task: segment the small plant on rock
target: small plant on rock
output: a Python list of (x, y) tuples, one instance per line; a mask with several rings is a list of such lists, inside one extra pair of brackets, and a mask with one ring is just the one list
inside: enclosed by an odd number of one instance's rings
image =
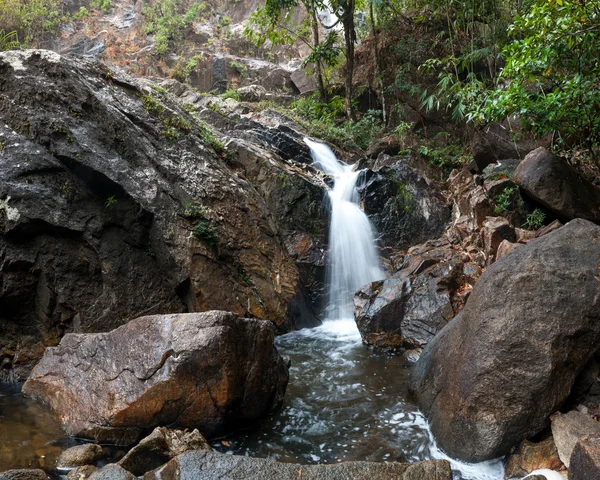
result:
[(522, 225), (528, 230), (537, 230), (543, 226), (546, 216), (546, 214), (538, 208), (537, 208), (527, 215), (526, 220)]

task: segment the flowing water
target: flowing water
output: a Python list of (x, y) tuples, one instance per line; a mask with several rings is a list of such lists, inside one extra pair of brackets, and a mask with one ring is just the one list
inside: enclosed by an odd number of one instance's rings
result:
[[(384, 461), (415, 461), (436, 458), (447, 458), (436, 446), (425, 419), (408, 396), (407, 387), (409, 365), (402, 356), (373, 351), (363, 346), (352, 313), (352, 295), (361, 285), (385, 277), (376, 251), (372, 229), (367, 218), (357, 205), (356, 181), (358, 174), (350, 166), (340, 163), (328, 147), (308, 140), (316, 165), (335, 179), (335, 185), (329, 193), (331, 201), (330, 263), (329, 276), (330, 289), (328, 318), (321, 327), (294, 332), (277, 338), (277, 346), (282, 355), (291, 360), (290, 380), (282, 409), (262, 421), (254, 430), (238, 433), (213, 445), (216, 449), (225, 452), (275, 458), (287, 462), (312, 463), (332, 463), (351, 460)], [(16, 391), (0, 387), (0, 471), (10, 468), (43, 467), (51, 469), (59, 452), (74, 442), (65, 438), (56, 421), (45, 407), (24, 398)], [(468, 466), (451, 460), (456, 480), (503, 480), (503, 470), (501, 461)]]

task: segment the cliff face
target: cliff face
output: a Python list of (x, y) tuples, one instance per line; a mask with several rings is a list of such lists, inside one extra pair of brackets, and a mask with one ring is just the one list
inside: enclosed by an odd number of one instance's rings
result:
[(107, 331), (140, 315), (216, 309), (272, 320), (281, 332), (317, 323), (303, 294), (297, 266), (285, 248), (278, 224), (261, 194), (240, 174), (232, 172), (221, 149), (204, 125), (167, 96), (156, 91), (146, 84), (94, 61), (42, 51), (0, 53), (0, 338), (1, 380), (22, 378), (47, 345), (55, 345), (66, 332)]

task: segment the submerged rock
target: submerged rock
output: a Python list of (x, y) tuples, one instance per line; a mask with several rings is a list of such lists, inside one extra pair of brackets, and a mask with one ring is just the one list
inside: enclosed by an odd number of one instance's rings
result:
[(232, 172), (223, 149), (209, 131), (167, 94), (157, 92), (150, 85), (97, 62), (41, 50), (0, 52), (0, 143), (2, 147), (0, 167), (0, 361), (0, 381), (24, 379), (47, 345), (56, 345), (64, 334), (107, 331), (141, 315), (219, 309), (273, 321), (282, 332), (318, 323), (302, 289), (299, 270), (284, 246), (284, 238), (268, 201), (238, 172)]
[(428, 344), (411, 373), (410, 388), (417, 397), (419, 405), (430, 421), (431, 429), (441, 448), (451, 456), (473, 462), (494, 458), (505, 454), (515, 445), (541, 431), (547, 424), (548, 416), (559, 408), (568, 396), (577, 376), (597, 350), (600, 339), (600, 284), (598, 280), (600, 261), (600, 227), (584, 220), (575, 220), (554, 232), (530, 241), (527, 245), (515, 249), (488, 268), (476, 284), (463, 311)]
[(564, 220), (570, 220), (576, 218), (581, 218), (600, 223), (600, 189), (580, 177), (574, 169), (568, 165), (565, 159), (560, 158), (540, 147), (527, 155), (514, 172), (513, 181), (539, 204), (550, 210)]
[(23, 387), (23, 393), (48, 403), (61, 420), (68, 434), (103, 442), (130, 445), (149, 429), (161, 425), (197, 428), (206, 436), (238, 429), (267, 414), (281, 403), (288, 379), (287, 367), (274, 346), (275, 329), (269, 321), (242, 319), (231, 313), (214, 311), (202, 313), (140, 317), (109, 333), (93, 334), (67, 334), (58, 347), (49, 348)]
[(60, 456), (57, 461), (57, 465), (59, 468), (63, 467), (75, 467), (93, 464), (104, 456), (103, 450), (101, 446), (96, 444), (82, 444), (65, 450)]
[(446, 460), (428, 461), (413, 464), (395, 463), (349, 462), (327, 465), (303, 465), (279, 462), (268, 459), (223, 454), (205, 451), (191, 451), (176, 457), (164, 466), (146, 474), (143, 480), (167, 480), (201, 478), (208, 480), (226, 479), (231, 480), (307, 480), (388, 480), (392, 478), (399, 480), (452, 480), (450, 465)]

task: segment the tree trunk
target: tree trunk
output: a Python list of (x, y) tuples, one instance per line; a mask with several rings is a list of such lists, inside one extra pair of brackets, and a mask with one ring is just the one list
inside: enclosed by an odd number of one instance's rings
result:
[[(315, 65), (315, 67), (317, 78), (319, 93), (321, 100), (325, 102), (328, 101), (328, 97), (323, 76), (322, 67), (322, 63), (319, 59)], [(311, 15), (311, 22), (313, 42), (313, 48), (315, 48), (319, 45), (320, 41), (319, 34), (319, 24), (316, 12), (316, 10), (312, 10)]]
[(374, 0), (370, 0), (369, 4), (370, 12), (370, 19), (373, 41), (375, 61), (375, 81), (379, 83), (379, 85), (381, 96), (383, 124), (387, 126), (387, 116), (385, 98), (385, 93), (383, 81), (381, 77), (381, 73), (383, 70), (381, 66), (381, 61), (379, 51), (378, 38), (375, 21), (374, 12), (374, 5), (373, 7)]
[(352, 103), (353, 91), (354, 48), (355, 40), (356, 39), (354, 24), (355, 0), (348, 0), (346, 5), (347, 7), (343, 14), (343, 21), (347, 63), (346, 64), (345, 91), (345, 99), (347, 116), (348, 120), (355, 120), (354, 111)]

